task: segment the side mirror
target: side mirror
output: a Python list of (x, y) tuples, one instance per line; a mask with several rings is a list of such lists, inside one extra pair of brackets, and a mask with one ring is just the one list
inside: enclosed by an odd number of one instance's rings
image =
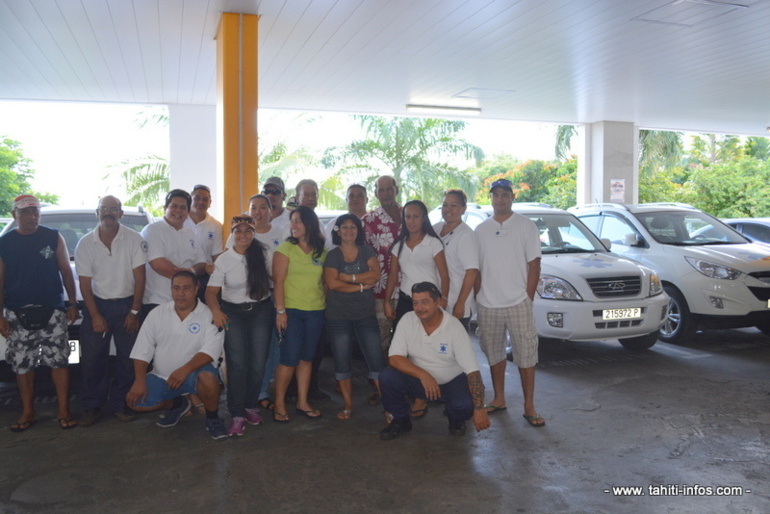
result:
[(639, 239), (637, 235), (638, 234), (631, 233), (627, 233), (629, 234), (625, 234), (623, 240), (623, 244), (627, 246), (637, 246), (639, 243)]
[(611, 249), (611, 241), (607, 238), (601, 238), (600, 240), (605, 247), (609, 250)]

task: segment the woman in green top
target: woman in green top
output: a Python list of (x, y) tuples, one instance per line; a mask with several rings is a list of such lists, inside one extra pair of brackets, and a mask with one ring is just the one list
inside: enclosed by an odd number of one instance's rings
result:
[(323, 283), (323, 266), (325, 258), (324, 241), (316, 214), (308, 207), (300, 206), (291, 213), (290, 220), (291, 236), (276, 249), (273, 260), (274, 300), (276, 308), (276, 327), (284, 342), (280, 346), (280, 362), (275, 373), (276, 396), (273, 418), (277, 422), (288, 422), (289, 418), (285, 402), (286, 390), (296, 369), (297, 387), (297, 397), (296, 412), (311, 418), (318, 418), (322, 414), (308, 403), (308, 392), (313, 360), (324, 324), (325, 294)]

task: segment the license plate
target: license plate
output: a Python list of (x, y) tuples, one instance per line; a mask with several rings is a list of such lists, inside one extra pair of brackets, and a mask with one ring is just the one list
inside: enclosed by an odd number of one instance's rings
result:
[(69, 358), (68, 360), (69, 364), (78, 364), (80, 360), (79, 340), (69, 340), (70, 352)]
[(641, 308), (624, 308), (622, 309), (607, 309), (602, 311), (602, 320), (610, 320), (633, 319), (641, 318)]

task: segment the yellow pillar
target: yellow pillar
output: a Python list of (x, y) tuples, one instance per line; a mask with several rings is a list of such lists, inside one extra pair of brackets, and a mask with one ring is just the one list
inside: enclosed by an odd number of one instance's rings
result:
[(217, 35), (217, 139), (218, 181), (222, 180), (219, 190), (224, 192), (224, 214), (225, 238), (229, 229), (229, 222), (232, 216), (244, 212), (248, 198), (257, 192), (258, 176), (257, 125), (258, 91), (257, 40), (259, 16), (234, 13), (223, 13)]

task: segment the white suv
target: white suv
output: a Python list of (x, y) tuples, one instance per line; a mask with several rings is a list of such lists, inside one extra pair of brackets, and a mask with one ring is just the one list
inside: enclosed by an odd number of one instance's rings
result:
[(685, 339), (699, 327), (710, 328), (731, 328), (755, 326), (766, 333), (770, 333), (770, 250), (766, 245), (753, 244), (742, 235), (710, 215), (685, 204), (656, 203), (633, 205), (609, 204), (595, 204), (570, 208), (596, 235), (611, 241), (613, 251), (658, 271), (670, 299), (668, 319), (661, 330), (661, 341), (679, 342)]
[[(541, 276), (533, 306), (538, 334), (542, 338), (579, 341), (595, 341), (616, 338), (628, 350), (644, 350), (654, 345), (658, 339), (658, 332), (666, 317), (668, 301), (656, 273), (648, 268), (608, 252), (602, 242), (573, 215), (568, 212), (538, 203), (513, 203), (513, 210), (533, 221), (539, 229), (542, 253)], [(482, 214), (485, 219), (492, 214), (490, 205), (467, 209), (473, 216)], [(441, 220), (440, 209), (430, 214), (432, 224)]]

